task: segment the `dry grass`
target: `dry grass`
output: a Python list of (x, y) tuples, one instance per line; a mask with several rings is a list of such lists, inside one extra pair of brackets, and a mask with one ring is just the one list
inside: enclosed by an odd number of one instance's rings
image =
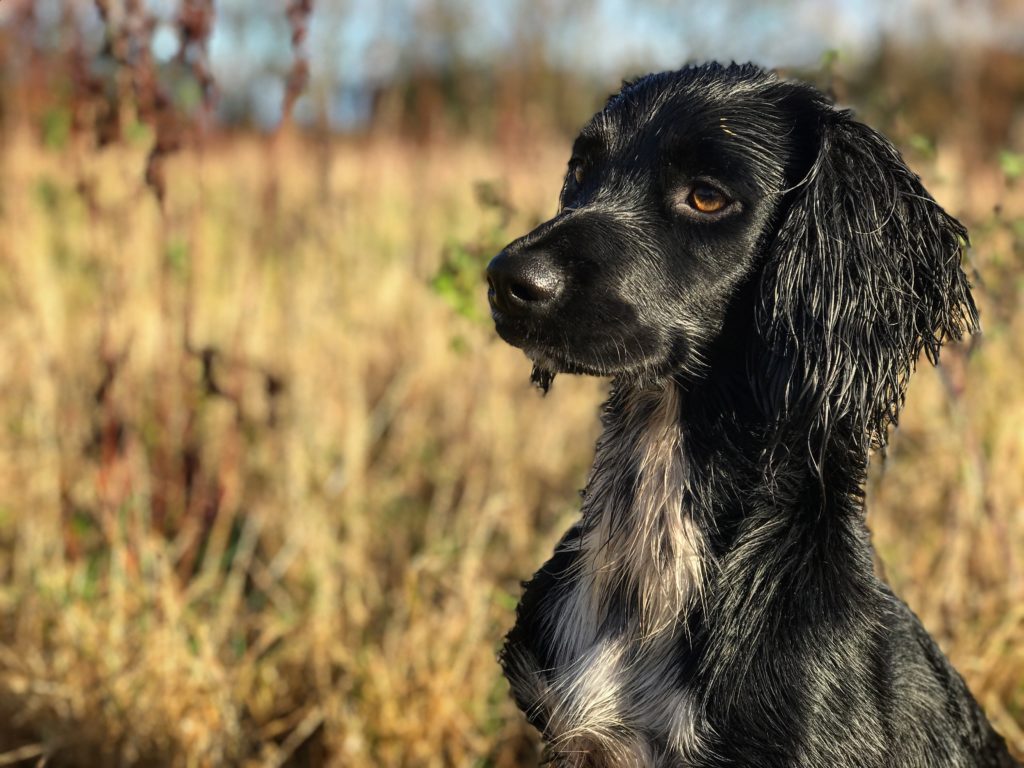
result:
[[(0, 324), (0, 724), (0, 764), (511, 766), (534, 764), (536, 745), (508, 698), (493, 656), (524, 577), (541, 562), (573, 514), (596, 432), (601, 383), (562, 377), (545, 401), (528, 388), (526, 360), (494, 339), (486, 323), (456, 313), (430, 285), (445, 244), (498, 242), (506, 233), (498, 212), (474, 201), (473, 181), (492, 180), (514, 206), (508, 234), (551, 212), (564, 158), (557, 141), (512, 158), (476, 145), (419, 149), (384, 141), (327, 148), (239, 139), (169, 160), (164, 215), (143, 186), (143, 149), (44, 151), (26, 134), (12, 133), (0, 155)], [(881, 481), (872, 484), (873, 523), (888, 576), (942, 643), (1003, 732), (1024, 751), (1024, 359), (1020, 232), (967, 201), (1011, 197), (994, 174), (973, 174), (969, 190), (953, 156), (941, 156), (930, 177), (954, 211), (978, 220), (976, 264), (993, 277), (985, 343), (968, 359), (956, 357), (944, 377), (922, 371)], [(483, 312), (482, 288), (465, 313)]]

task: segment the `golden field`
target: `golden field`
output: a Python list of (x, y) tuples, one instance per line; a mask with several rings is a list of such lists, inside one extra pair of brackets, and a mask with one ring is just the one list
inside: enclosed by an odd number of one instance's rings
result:
[[(223, 138), (169, 160), (163, 210), (143, 182), (144, 146), (43, 148), (28, 131), (11, 130), (0, 157), (0, 765), (347, 766), (525, 766), (536, 764), (536, 741), (511, 702), (494, 657), (518, 597), (518, 582), (537, 568), (574, 515), (596, 434), (602, 382), (561, 376), (546, 399), (529, 387), (527, 360), (498, 340), (489, 326), (479, 265), (504, 241), (552, 213), (569, 145), (562, 139), (539, 140), (520, 153), (468, 142), (416, 146), (384, 138), (320, 144), (290, 136)], [(1024, 755), (1024, 192), (995, 167), (971, 170), (952, 146), (911, 159), (939, 200), (972, 226), (985, 336), (970, 350), (951, 350), (942, 374), (921, 369), (884, 467), (877, 463), (868, 496), (875, 541), (887, 577), (941, 643), (1003, 734)]]

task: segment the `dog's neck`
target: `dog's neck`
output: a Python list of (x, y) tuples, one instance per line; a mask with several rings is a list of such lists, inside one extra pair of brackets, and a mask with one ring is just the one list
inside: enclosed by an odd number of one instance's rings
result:
[(643, 637), (654, 636), (676, 622), (705, 580), (702, 571), (706, 558), (702, 538), (692, 517), (686, 513), (689, 481), (680, 417), (680, 390), (670, 381), (616, 388), (604, 409), (605, 430), (598, 444), (582, 510), (580, 549), (584, 556), (580, 560), (581, 576), (590, 581), (589, 600), (606, 603), (589, 605), (588, 614), (599, 618), (607, 614), (609, 596), (616, 596), (635, 611), (636, 628)]
[[(765, 482), (770, 435), (738, 379), (720, 383), (713, 392), (671, 377), (648, 383), (617, 381), (603, 412), (604, 432), (599, 440), (579, 523), (564, 536), (553, 557), (528, 585), (501, 658), (520, 707), (547, 736), (555, 753), (598, 751), (629, 756), (639, 765), (651, 744), (671, 755), (697, 754), (702, 741), (696, 711), (708, 715), (751, 693), (745, 686), (750, 663), (770, 647), (778, 653), (805, 640), (797, 632), (846, 630), (852, 606), (827, 597), (831, 590), (842, 596), (866, 594), (872, 563), (862, 524), (847, 515), (845, 523), (827, 518), (852, 498), (826, 500), (824, 485), (810, 462), (798, 457), (799, 441), (795, 440), (776, 481)], [(784, 676), (777, 681), (780, 690), (793, 682)]]
[(612, 593), (623, 594), (638, 609), (641, 625), (651, 632), (677, 620), (691, 598), (705, 590), (714, 559), (733, 550), (746, 530), (772, 519), (783, 525), (801, 525), (807, 518), (844, 528), (857, 537), (864, 531), (862, 485), (868, 461), (867, 442), (836, 420), (828, 434), (815, 433), (812, 423), (778, 425), (762, 414), (745, 362), (717, 360), (714, 376), (699, 380), (670, 377), (645, 381), (616, 381), (602, 414), (604, 429), (599, 439), (582, 510), (583, 550), (593, 552), (592, 568), (595, 600)]
[(582, 765), (652, 765), (650, 732), (676, 755), (690, 752), (697, 747), (692, 695), (666, 682), (679, 674), (679, 653), (689, 629), (680, 621), (698, 601), (707, 576), (702, 569), (711, 561), (701, 532), (687, 513), (689, 480), (680, 417), (680, 389), (671, 381), (616, 387), (603, 411), (604, 433), (599, 441), (579, 523), (564, 537), (554, 556), (527, 589), (503, 654), (504, 667), (520, 706), (549, 739), (555, 755), (602, 754), (608, 763), (578, 762)]

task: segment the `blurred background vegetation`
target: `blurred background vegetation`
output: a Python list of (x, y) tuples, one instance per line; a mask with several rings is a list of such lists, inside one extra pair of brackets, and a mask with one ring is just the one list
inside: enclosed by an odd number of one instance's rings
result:
[(511, 703), (493, 656), (526, 578), (574, 516), (592, 449), (603, 382), (562, 376), (546, 400), (530, 390), (526, 359), (494, 338), (487, 315), (480, 267), (509, 239), (552, 214), (572, 135), (623, 78), (704, 58), (753, 60), (814, 81), (892, 137), (941, 203), (968, 225), (985, 336), (917, 376), (884, 469), (878, 461), (870, 488), (871, 522), (884, 571), (950, 655), (1002, 733), (1024, 755), (1024, 53), (1024, 8), (1013, 0), (771, 2), (694, 4), (645, 1), (291, 0), (0, 0), (0, 765), (77, 766), (528, 766), (537, 760), (536, 740)]

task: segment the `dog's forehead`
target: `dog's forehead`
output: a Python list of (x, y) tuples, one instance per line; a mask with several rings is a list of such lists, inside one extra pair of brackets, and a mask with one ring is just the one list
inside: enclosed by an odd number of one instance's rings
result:
[(611, 152), (641, 135), (658, 140), (662, 145), (689, 138), (702, 139), (722, 133), (735, 138), (745, 134), (752, 139), (764, 138), (766, 132), (781, 129), (785, 114), (778, 104), (778, 92), (786, 86), (775, 75), (749, 65), (725, 67), (706, 65), (673, 72), (651, 74), (626, 84), (585, 127), (580, 137), (582, 143), (603, 144)]
[(668, 160), (692, 175), (709, 175), (727, 181), (753, 184), (752, 190), (768, 191), (782, 186), (789, 155), (787, 137), (791, 132), (791, 117), (783, 105), (788, 83), (756, 67), (707, 65), (678, 71), (652, 74), (626, 84), (584, 128), (574, 146), (574, 155), (629, 168), (632, 174), (658, 171)]

